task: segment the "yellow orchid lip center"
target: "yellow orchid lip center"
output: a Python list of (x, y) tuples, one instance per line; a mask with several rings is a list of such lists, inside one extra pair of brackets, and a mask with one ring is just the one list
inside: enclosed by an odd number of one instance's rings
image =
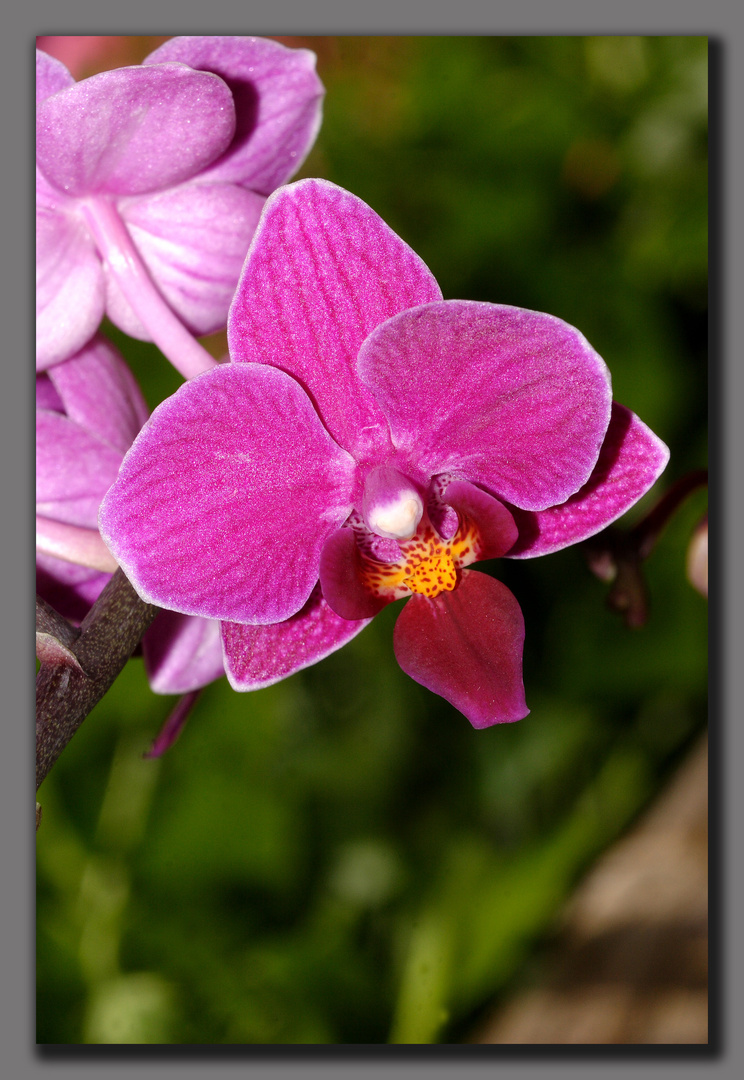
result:
[(481, 546), (478, 531), (473, 522), (462, 514), (456, 534), (450, 540), (444, 540), (439, 536), (425, 514), (412, 539), (399, 542), (400, 558), (394, 562), (382, 563), (360, 550), (362, 582), (373, 595), (397, 598), (413, 593), (423, 595), (432, 599), (444, 592), (453, 590), (457, 587), (460, 569), (477, 560)]
[(457, 571), (454, 561), (449, 553), (443, 552), (425, 558), (411, 569), (411, 573), (402, 582), (414, 593), (422, 594), (433, 598), (445, 591), (453, 591), (457, 583)]

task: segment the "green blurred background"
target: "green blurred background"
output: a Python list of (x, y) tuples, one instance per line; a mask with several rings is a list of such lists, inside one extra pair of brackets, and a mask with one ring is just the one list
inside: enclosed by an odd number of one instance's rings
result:
[[(516, 595), (526, 616), (524, 672), (529, 718), (477, 733), (451, 706), (405, 677), (392, 656), (392, 630), (399, 604), (387, 608), (355, 641), (320, 664), (260, 693), (235, 694), (222, 679), (206, 689), (177, 745), (158, 762), (142, 758), (176, 700), (151, 694), (140, 661), (134, 659), (64, 753), (40, 791), (44, 819), (38, 835), (37, 1040), (41, 1043), (315, 1043), (456, 1042), (465, 1038), (484, 1007), (512, 987), (579, 877), (651, 799), (706, 723), (707, 602), (685, 580), (686, 544), (707, 503), (704, 490), (683, 503), (646, 565), (652, 608), (646, 628), (632, 632), (605, 605), (606, 587), (588, 573), (580, 551), (572, 549), (539, 560), (488, 564)], [(615, 397), (638, 413), (671, 447), (671, 463), (651, 496), (627, 518), (632, 523), (674, 480), (706, 462), (707, 372), (707, 40), (700, 37), (325, 37), (278, 39), (314, 49), (327, 93), (322, 132), (300, 175), (324, 176), (361, 196), (426, 260), (447, 297), (492, 301), (547, 311), (579, 327), (611, 367)], [(72, 65), (76, 77), (143, 58), (162, 38), (89, 39)], [(111, 330), (154, 408), (181, 380), (155, 351)]]

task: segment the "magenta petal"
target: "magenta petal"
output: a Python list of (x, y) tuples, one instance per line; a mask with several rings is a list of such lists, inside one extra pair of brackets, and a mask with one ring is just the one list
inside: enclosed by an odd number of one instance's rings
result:
[(408, 307), (441, 297), (436, 281), (419, 257), (360, 199), (326, 181), (313, 179), (283, 187), (268, 199), (250, 250), (228, 320), (228, 340), (233, 361), (253, 361), (278, 367), (293, 375), (308, 391), (326, 427), (341, 446), (358, 457), (385, 458), (389, 450), (388, 427), (376, 401), (356, 376), (356, 358), (363, 341), (377, 324)]
[(224, 674), (220, 625), (217, 621), (184, 615), (169, 611), (160, 611), (144, 636), (142, 644), (145, 667), (151, 688), (154, 692), (164, 694), (185, 694), (205, 686)]
[(267, 38), (206, 36), (172, 38), (153, 52), (143, 63), (181, 62), (195, 69), (211, 72), (221, 77), (232, 91), (236, 114), (236, 132), (226, 152), (204, 173), (204, 179), (237, 183), (267, 195), (298, 171), (319, 130), (324, 89), (315, 72), (315, 55), (306, 49), (291, 49)]
[(36, 557), (36, 592), (62, 615), (77, 624), (81, 623), (88, 611), (110, 579), (111, 575), (37, 552)]
[(622, 405), (613, 402), (611, 421), (598, 461), (588, 482), (564, 504), (536, 513), (512, 509), (519, 531), (519, 539), (507, 557), (526, 558), (547, 554), (583, 540), (597, 533), (623, 514), (648, 491), (664, 470), (669, 458), (669, 449), (636, 415)]
[(479, 572), (464, 570), (456, 590), (441, 594), (433, 600), (415, 594), (403, 608), (394, 628), (394, 651), (401, 668), (413, 679), (446, 699), (465, 715), (475, 728), (486, 728), (494, 724), (519, 720), (527, 715), (522, 674), (522, 654), (524, 638), (524, 623), (520, 607), (513, 595), (502, 583)]
[(273, 625), (253, 626), (227, 622), (222, 623), (226, 674), (231, 685), (235, 690), (245, 691), (271, 685), (306, 667), (311, 666), (340, 648), (358, 634), (369, 623), (368, 619), (352, 621), (342, 619), (334, 613), (322, 597), (317, 585), (304, 607), (288, 620)]
[(50, 382), (58, 394), (68, 419), (124, 455), (148, 417), (149, 411), (135, 379), (122, 356), (109, 341), (97, 335), (86, 347), (73, 357), (53, 367), (48, 374)]
[(36, 408), (65, 414), (64, 405), (53, 383), (47, 374), (42, 372), (36, 375), (36, 391), (35, 396)]
[[(206, 184), (201, 182), (183, 185), (142, 198), (122, 200), (118, 208), (137, 249), (164, 298), (193, 334), (203, 335), (224, 327), (243, 264), (265, 200), (259, 195), (229, 184)], [(113, 322), (134, 336), (142, 337), (141, 325), (113, 279), (107, 274), (107, 310)]]
[(45, 99), (37, 108), (37, 164), (49, 182), (67, 195), (106, 194), (140, 194), (177, 184), (193, 176), (223, 152), (234, 134), (235, 118), (232, 96), (224, 82), (215, 75), (194, 71), (180, 64), (121, 68), (97, 74)]
[(66, 67), (61, 62), (40, 50), (36, 50), (36, 101), (37, 105), (48, 97), (74, 84), (75, 80)]
[(81, 221), (37, 204), (36, 223), (36, 369), (42, 370), (72, 355), (82, 348), (98, 328), (104, 313), (105, 291), (101, 262), (89, 233)]
[(144, 600), (165, 608), (228, 621), (262, 623), (283, 621), (302, 607), (317, 581), (321, 546), (348, 516), (355, 469), (353, 460), (330, 439), (302, 388), (284, 373), (266, 366), (225, 364), (191, 380), (157, 408), (125, 458), (117, 480), (103, 502), (99, 522), (104, 539)]
[(388, 420), (398, 455), (394, 463), (405, 473), (418, 466), (426, 476), (448, 472), (483, 485), (500, 498), (526, 509), (539, 510), (564, 501), (586, 482), (595, 464), (609, 421), (611, 401), (610, 381), (606, 365), (577, 330), (553, 316), (512, 307), (467, 301), (445, 301), (401, 313), (376, 329), (366, 340), (359, 355), (358, 376), (372, 390)]
[(320, 567), (320, 580), (323, 596), (335, 613), (346, 620), (369, 619), (379, 612), (392, 599), (373, 596), (363, 585), (359, 573), (359, 552), (353, 531), (349, 528), (341, 528), (326, 541), (321, 554)]
[(121, 452), (104, 443), (59, 413), (36, 410), (36, 512), (45, 517), (70, 524), (95, 528), (99, 505), (104, 494), (116, 478), (122, 457)]
[(518, 529), (511, 514), (503, 504), (485, 492), (464, 481), (453, 481), (448, 484), (444, 494), (444, 501), (460, 514), (467, 515), (477, 526), (481, 546), (476, 557), (480, 560), (500, 557), (511, 548), (518, 536)]

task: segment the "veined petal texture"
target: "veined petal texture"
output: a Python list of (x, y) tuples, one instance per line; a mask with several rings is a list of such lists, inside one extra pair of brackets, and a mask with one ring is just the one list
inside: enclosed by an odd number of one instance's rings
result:
[(586, 482), (594, 466), (609, 422), (611, 399), (610, 379), (605, 363), (576, 329), (552, 316), (512, 307), (468, 301), (443, 301), (403, 312), (372, 331), (359, 352), (358, 375), (371, 390), (388, 420), (400, 470), (412, 474), (417, 467), (425, 476), (446, 472), (487, 487), (493, 495), (526, 509), (537, 510), (563, 502)]
[(115, 449), (61, 414), (44, 410), (36, 410), (36, 510), (38, 514), (64, 523), (94, 528), (98, 510), (103, 495), (116, 478), (122, 457), (121, 451)]
[(617, 403), (613, 403), (610, 425), (596, 465), (587, 483), (563, 504), (535, 513), (511, 509), (519, 529), (519, 538), (507, 557), (526, 558), (547, 554), (579, 542), (599, 532), (623, 514), (647, 492), (662, 473), (669, 459), (669, 449), (632, 411)]
[(81, 428), (124, 455), (148, 417), (149, 411), (135, 379), (123, 358), (111, 343), (98, 334), (86, 348), (63, 363), (54, 366), (48, 373), (48, 379), (58, 394), (65, 415)]
[[(192, 333), (199, 335), (210, 333), (225, 326), (228, 312), (247, 251), (265, 201), (263, 197), (232, 184), (186, 183), (145, 197), (120, 200), (119, 210), (137, 249), (164, 298)], [(120, 291), (114, 278), (106, 271), (108, 314), (115, 323), (132, 336), (148, 336)]]
[(346, 620), (335, 614), (323, 598), (320, 587), (316, 586), (302, 609), (289, 619), (273, 625), (255, 626), (222, 622), (226, 674), (235, 690), (251, 690), (270, 685), (296, 672), (317, 662), (343, 646), (360, 632), (370, 620)]
[(69, 195), (107, 194), (112, 195), (140, 194), (175, 185), (196, 174), (224, 151), (231, 141), (236, 124), (231, 92), (219, 77), (175, 64), (122, 68), (97, 74), (45, 99), (37, 108), (36, 129), (37, 165), (50, 183)]
[(291, 49), (265, 38), (205, 36), (172, 38), (157, 49), (144, 61), (145, 65), (176, 61), (220, 76), (232, 91), (236, 113), (235, 135), (224, 153), (203, 175), (204, 181), (236, 183), (266, 195), (285, 182), (297, 171), (312, 145), (320, 127), (324, 89), (315, 71), (315, 55), (307, 49)]
[(104, 314), (105, 288), (101, 263), (92, 238), (80, 220), (56, 212), (37, 202), (36, 223), (36, 370), (44, 370), (78, 352), (95, 333)]
[(266, 363), (287, 371), (302, 384), (314, 402), (322, 421), (338, 443), (359, 459), (383, 460), (390, 451), (387, 424), (375, 399), (356, 377), (356, 357), (365, 338), (380, 322), (409, 307), (442, 297), (437, 283), (421, 259), (363, 201), (327, 181), (311, 179), (281, 188), (269, 198), (247, 257), (228, 320), (228, 340), (233, 361)]
[(191, 380), (157, 408), (124, 460), (116, 482), (104, 500), (99, 519), (102, 536), (144, 600), (177, 611), (230, 621), (253, 623), (280, 622), (303, 607), (318, 579), (320, 552), (325, 541), (348, 516), (355, 469), (353, 460), (328, 436), (303, 389), (285, 373), (266, 366), (226, 364)]

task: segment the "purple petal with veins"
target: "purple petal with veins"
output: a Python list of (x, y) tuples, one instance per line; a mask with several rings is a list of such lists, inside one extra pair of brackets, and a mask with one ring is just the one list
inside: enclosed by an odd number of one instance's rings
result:
[(552, 316), (511, 307), (466, 301), (445, 301), (403, 312), (378, 327), (365, 341), (358, 359), (359, 379), (372, 391), (388, 421), (396, 450), (395, 461), (402, 472), (429, 477), (446, 471), (482, 485), (498, 497), (526, 509), (539, 510), (564, 501), (586, 482), (596, 462), (609, 420), (611, 402), (610, 381), (606, 366), (578, 331)]
[(441, 297), (439, 286), (421, 259), (361, 200), (324, 180), (302, 180), (277, 192), (268, 200), (246, 261), (228, 321), (228, 340), (232, 361), (271, 364), (291, 374), (309, 393), (325, 426), (340, 445), (357, 457), (385, 458), (390, 450), (388, 423), (371, 393), (360, 383), (356, 371), (356, 357), (366, 336), (381, 322), (406, 308)]
[(512, 512), (519, 528), (519, 540), (508, 553), (509, 558), (527, 558), (547, 554), (579, 542), (599, 532), (623, 514), (647, 492), (662, 473), (669, 459), (669, 449), (637, 416), (623, 406), (613, 402), (611, 422), (596, 466), (586, 484), (563, 504), (534, 514), (513, 508)]
[(320, 589), (317, 585), (303, 608), (286, 621), (267, 626), (252, 626), (226, 622), (222, 623), (226, 673), (231, 684), (236, 690), (251, 690), (271, 685), (292, 674), (317, 662), (341, 647), (358, 634), (368, 623), (369, 619), (349, 621), (336, 615), (322, 597)]
[[(140, 255), (167, 302), (191, 331), (198, 335), (211, 333), (223, 327), (248, 248), (265, 201), (263, 197), (232, 184), (191, 183), (140, 198), (122, 200), (120, 208), (122, 218)], [(106, 306), (112, 320), (128, 333), (139, 338), (147, 337), (147, 333), (120, 292), (115, 277), (106, 271)]]
[(304, 391), (284, 373), (265, 366), (228, 364), (189, 381), (157, 408), (124, 460), (117, 480), (103, 501), (99, 522), (103, 537), (144, 600), (174, 610), (227, 621), (267, 623), (287, 619), (304, 605), (318, 579), (318, 568), (323, 542), (348, 517), (355, 470), (353, 460), (328, 436)]
[(232, 92), (236, 115), (236, 131), (228, 148), (203, 174), (203, 181), (236, 183), (265, 195), (287, 181), (299, 168), (313, 143), (320, 127), (324, 89), (315, 72), (315, 55), (306, 49), (290, 49), (276, 42), (261, 37), (174, 37), (150, 54), (143, 64), (182, 62), (197, 70), (212, 72), (221, 77)]

